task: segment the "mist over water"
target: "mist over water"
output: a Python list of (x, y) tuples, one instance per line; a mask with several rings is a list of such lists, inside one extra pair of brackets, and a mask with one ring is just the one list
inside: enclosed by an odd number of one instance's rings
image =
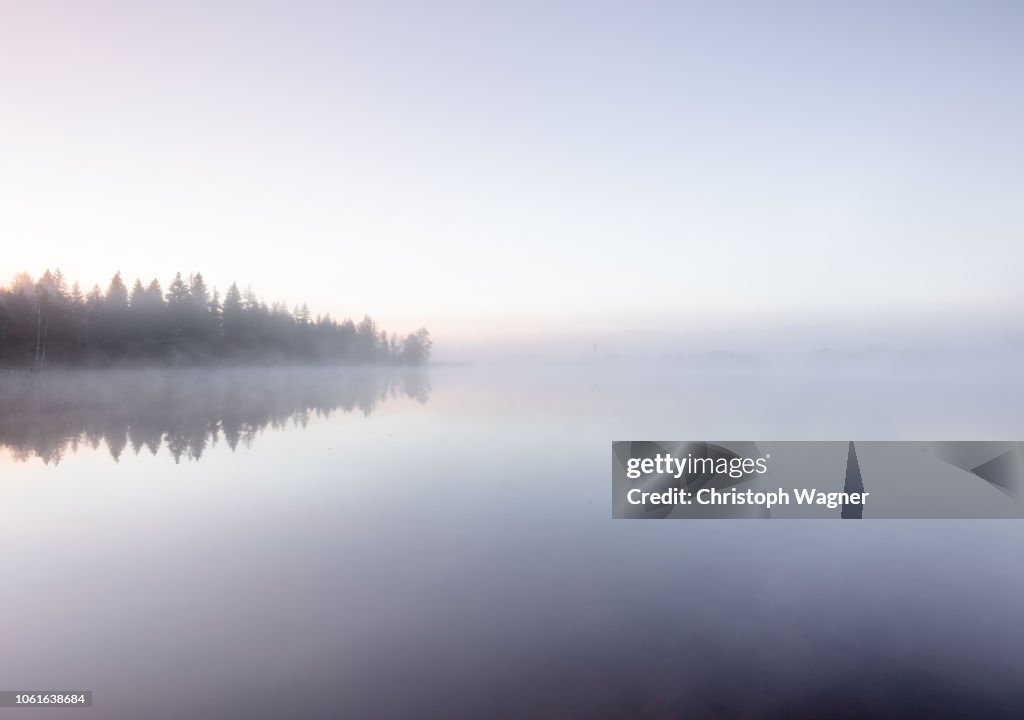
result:
[[(816, 461), (775, 456), (763, 483), (795, 471), (870, 493), (883, 469), (901, 481), (891, 507), (921, 515), (980, 496), (979, 508), (1009, 513), (1023, 468), (1009, 451), (974, 463), (939, 446), (927, 463), (901, 462), (908, 454), (860, 452), (853, 441), (1024, 441), (1024, 82), (1024, 3), (686, 2), (144, 2), (2, 2), (0, 10), (0, 175), (0, 548), (0, 690), (93, 691), (93, 709), (0, 709), (0, 720), (615, 719), (1024, 718), (1022, 521), (782, 520), (633, 521), (612, 519), (613, 441), (839, 441)], [(847, 513), (881, 510), (846, 499)]]
[(164, 446), (177, 463), (183, 458), (199, 460), (205, 449), (223, 439), (233, 452), (241, 444), (247, 447), (267, 428), (283, 429), (291, 425), (305, 426), (311, 417), (358, 411), (367, 416), (390, 398), (403, 397), (426, 403), (431, 392), (426, 372), (411, 368), (372, 368), (344, 369), (321, 367), (315, 368), (177, 369), (149, 369), (120, 371), (21, 373), (0, 382), (0, 445), (9, 448), (16, 459), (39, 458), (45, 463), (57, 463), (69, 452), (76, 452), (81, 444), (95, 449), (103, 442), (115, 462), (128, 447), (137, 454), (144, 449), (155, 456)]
[(650, 362), (509, 366), (434, 367), (420, 372), (340, 370), (177, 371), (6, 377), (0, 380), (1, 499), (8, 511), (0, 539), (12, 552), (0, 607), (6, 630), (0, 672), (9, 686), (94, 689), (94, 709), (74, 712), (102, 718), (247, 717), (788, 717), (797, 713), (855, 717), (1018, 716), (1024, 700), (1016, 679), (1024, 631), (1017, 620), (1024, 595), (1018, 548), (1024, 536), (1018, 522), (969, 521), (635, 522), (610, 520), (610, 444), (612, 440), (1017, 439), (1024, 437), (1024, 383), (1015, 372), (918, 363), (704, 368)]

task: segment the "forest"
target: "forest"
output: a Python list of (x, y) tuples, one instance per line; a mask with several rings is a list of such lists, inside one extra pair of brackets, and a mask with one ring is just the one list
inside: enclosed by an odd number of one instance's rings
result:
[(129, 289), (119, 272), (114, 275), (105, 292), (97, 285), (84, 295), (77, 283), (69, 284), (60, 271), (46, 271), (37, 281), (25, 273), (18, 273), (8, 287), (0, 287), (0, 368), (17, 369), (159, 365), (192, 366), (219, 364), (375, 364), (418, 365), (428, 362), (433, 344), (425, 327), (403, 337), (381, 330), (372, 318), (337, 320), (326, 314), (313, 317), (305, 304), (290, 310), (282, 303), (267, 304), (249, 287), (242, 292), (234, 282), (223, 296), (208, 287), (200, 272), (184, 277), (178, 272), (165, 290), (155, 278), (147, 286), (137, 279)]

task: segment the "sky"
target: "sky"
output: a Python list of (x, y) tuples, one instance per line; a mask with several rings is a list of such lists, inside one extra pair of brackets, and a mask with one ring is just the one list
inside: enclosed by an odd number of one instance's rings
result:
[(114, 271), (167, 283), (175, 271), (200, 272), (217, 287), (252, 284), (259, 294), (341, 317), (371, 313), (390, 329), (405, 331), (426, 324), (440, 341), (718, 327), (746, 323), (881, 322), (898, 318), (1023, 315), (1024, 201), (1024, 5), (992, 2), (729, 3), (625, 2), (70, 2), (0, 0), (0, 277), (58, 267), (70, 278), (105, 286)]

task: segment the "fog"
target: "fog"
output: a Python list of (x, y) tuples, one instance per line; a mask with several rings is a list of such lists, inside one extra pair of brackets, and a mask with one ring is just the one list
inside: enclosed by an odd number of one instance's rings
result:
[(102, 440), (115, 462), (128, 447), (137, 454), (143, 450), (155, 455), (164, 446), (177, 463), (183, 458), (198, 460), (208, 446), (223, 440), (233, 452), (241, 444), (248, 447), (266, 428), (282, 429), (291, 425), (304, 426), (312, 415), (328, 417), (335, 412), (348, 413), (356, 411), (368, 416), (382, 403), (399, 395), (426, 403), (431, 389), (425, 373), (415, 369), (369, 368), (287, 368), (169, 369), (19, 373), (0, 378), (0, 445), (9, 448), (16, 460), (35, 456), (47, 463), (58, 463), (67, 452), (74, 452), (80, 444), (96, 449)]
[(857, 370), (865, 366), (887, 366), (896, 373), (904, 367), (939, 366), (946, 370), (967, 367), (1007, 369), (1024, 361), (1024, 312), (977, 313), (953, 308), (948, 313), (902, 314), (897, 310), (885, 317), (816, 317), (812, 315), (783, 318), (720, 318), (669, 320), (634, 318), (611, 330), (605, 323), (591, 327), (584, 321), (564, 323), (564, 328), (538, 327), (533, 333), (522, 328), (489, 334), (484, 339), (464, 337), (450, 331), (438, 335), (439, 342), (433, 357), (439, 361), (462, 361), (509, 364), (559, 362), (613, 363), (642, 361), (689, 365), (713, 370), (736, 365), (764, 367), (783, 370), (811, 365), (831, 369), (838, 363)]

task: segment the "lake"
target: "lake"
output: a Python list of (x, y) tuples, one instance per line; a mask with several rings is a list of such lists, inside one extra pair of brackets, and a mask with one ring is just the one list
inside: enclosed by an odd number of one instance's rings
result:
[(844, 439), (985, 440), (1024, 438), (1024, 381), (1014, 368), (979, 372), (955, 366), (747, 368), (719, 371), (654, 362), (513, 366), (441, 366), (423, 370), (285, 369), (80, 372), (0, 377), (0, 496), (7, 577), (0, 587), (0, 675), (5, 689), (93, 690), (92, 710), (0, 710), (0, 717), (141, 718), (774, 717), (933, 717), (960, 712), (979, 717), (1021, 717), (1024, 589), (1020, 521), (632, 521), (611, 519), (610, 443), (627, 439)]

